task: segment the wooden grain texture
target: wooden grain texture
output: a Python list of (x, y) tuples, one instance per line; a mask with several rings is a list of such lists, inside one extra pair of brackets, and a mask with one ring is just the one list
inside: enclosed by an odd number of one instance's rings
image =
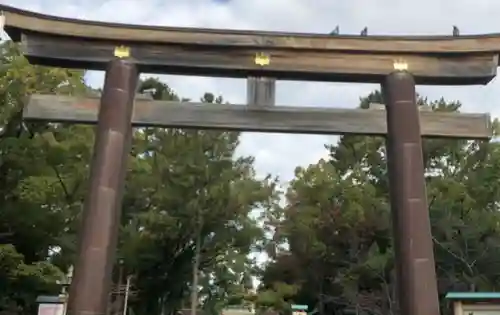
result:
[(87, 21), (50, 16), (22, 10), (0, 4), (0, 9), (4, 12), (6, 19), (5, 29), (14, 40), (19, 40), (21, 34), (25, 31), (34, 31), (48, 34), (99, 39), (103, 40), (166, 43), (228, 47), (226, 46), (283, 49), (308, 49), (321, 50), (409, 53), (465, 53), (488, 52), (500, 52), (500, 34), (491, 34), (454, 37), (448, 36), (333, 36), (326, 34), (291, 33), (275, 32), (229, 30), (143, 26)]
[[(270, 57), (270, 63), (265, 66), (255, 65), (255, 55), (261, 51), (248, 48), (221, 48), (189, 46), (129, 43), (131, 57), (136, 60), (141, 72), (232, 77), (264, 76), (278, 79), (295, 80), (355, 82), (380, 83), (390, 72), (394, 71), (394, 62), (404, 61), (418, 84), (486, 84), (496, 75), (498, 60), (497, 55), (490, 54), (433, 56), (380, 54), (328, 52), (269, 49), (265, 51)], [(107, 64), (114, 56), (114, 49), (119, 44), (103, 41), (82, 40), (78, 38), (55, 37), (36, 33), (22, 35), (22, 51), (31, 62), (38, 64), (71, 68), (82, 68), (94, 70), (104, 70)]]
[[(151, 126), (181, 128), (208, 129), (286, 133), (321, 134), (351, 134), (382, 135), (386, 134), (385, 110), (340, 109), (322, 108), (303, 108), (277, 106), (258, 109), (251, 109), (246, 106), (240, 105), (208, 104), (153, 101), (136, 100), (133, 117), (133, 126)], [(98, 98), (80, 98), (64, 96), (44, 95), (33, 95), (29, 100), (24, 111), (24, 118), (28, 120), (36, 120), (90, 124), (96, 123), (99, 104)], [(469, 114), (445, 113), (422, 111), (420, 115), (422, 136), (474, 139), (485, 139), (491, 137), (492, 133), (489, 114)]]
[[(369, 109), (372, 110), (385, 110), (385, 104), (377, 103), (370, 103), (369, 105)], [(432, 107), (427, 105), (419, 105), (418, 108), (421, 111), (432, 111)]]
[(248, 77), (247, 80), (247, 106), (258, 108), (259, 107), (267, 107), (275, 105), (276, 91), (276, 81), (274, 78), (262, 77)]
[[(151, 94), (145, 93), (136, 93), (135, 98), (135, 100), (147, 100), (151, 101), (153, 100), (153, 96)], [(98, 92), (91, 92), (91, 93), (89, 96), (89, 97), (94, 98), (100, 98), (102, 95), (102, 93)]]

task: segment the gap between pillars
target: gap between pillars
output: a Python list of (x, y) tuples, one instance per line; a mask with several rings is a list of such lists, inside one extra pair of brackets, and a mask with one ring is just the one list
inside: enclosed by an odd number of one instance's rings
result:
[(121, 207), (128, 154), (130, 150), (132, 130), (131, 120), (132, 116), (134, 99), (138, 81), (138, 70), (135, 64), (129, 59), (115, 59), (109, 62), (106, 72), (98, 119), (88, 190), (84, 204), (75, 272), (70, 288), (68, 306), (68, 315), (103, 315), (107, 313), (107, 304), (115, 255), (121, 211)]

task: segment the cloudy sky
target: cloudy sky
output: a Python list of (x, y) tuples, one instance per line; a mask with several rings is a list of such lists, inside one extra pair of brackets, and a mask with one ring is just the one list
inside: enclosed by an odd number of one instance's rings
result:
[[(48, 14), (77, 18), (114, 22), (171, 26), (203, 27), (322, 33), (328, 33), (338, 24), (342, 33), (356, 34), (367, 25), (371, 34), (385, 35), (422, 34), (451, 34), (453, 25), (458, 25), (462, 34), (470, 34), (500, 32), (498, 17), (500, 10), (500, 1), (494, 0), (342, 0), (135, 0), (0, 0), (1, 3)], [(249, 133), (243, 135), (240, 154), (255, 155), (257, 169), (260, 174), (272, 173), (284, 180), (291, 179), (295, 166), (313, 163), (326, 154), (324, 144), (332, 142), (336, 138), (324, 136), (264, 134)], [(347, 107), (356, 107), (360, 98), (378, 87), (375, 85), (292, 82), (278, 82), (277, 103), (281, 105)], [(432, 99), (442, 97), (451, 100), (460, 100), (464, 105), (464, 112), (489, 112), (495, 117), (499, 116), (500, 83), (496, 80), (486, 86), (458, 87), (418, 87), (416, 91)], [(222, 95), (227, 101), (243, 103), (245, 99), (245, 80), (197, 77), (163, 76), (165, 80), (180, 96), (197, 99), (206, 91)], [(88, 75), (88, 82), (94, 86), (102, 86), (103, 73), (93, 72)]]

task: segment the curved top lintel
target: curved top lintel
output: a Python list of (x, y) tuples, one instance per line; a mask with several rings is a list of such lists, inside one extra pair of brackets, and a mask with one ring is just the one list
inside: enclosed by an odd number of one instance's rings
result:
[(5, 29), (12, 39), (19, 40), (21, 32), (35, 32), (53, 35), (115, 41), (167, 43), (173, 44), (245, 47), (285, 49), (323, 50), (392, 53), (424, 54), (475, 53), (483, 53), (500, 52), (500, 34), (492, 34), (461, 36), (456, 37), (452, 36), (356, 36), (296, 33), (209, 29), (149, 26), (98, 22), (58, 17), (27, 11), (4, 5), (0, 5), (0, 9), (5, 16)]

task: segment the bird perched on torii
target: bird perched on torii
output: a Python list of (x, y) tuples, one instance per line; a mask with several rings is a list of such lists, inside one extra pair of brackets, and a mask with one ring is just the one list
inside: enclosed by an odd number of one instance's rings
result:
[(339, 25), (337, 25), (334, 30), (329, 33), (329, 35), (339, 35)]
[[(328, 34), (335, 36), (335, 35), (339, 35), (340, 33), (339, 25), (337, 25), (334, 30), (333, 30)], [(368, 27), (365, 27), (361, 30), (360, 35), (361, 36), (368, 36)]]

